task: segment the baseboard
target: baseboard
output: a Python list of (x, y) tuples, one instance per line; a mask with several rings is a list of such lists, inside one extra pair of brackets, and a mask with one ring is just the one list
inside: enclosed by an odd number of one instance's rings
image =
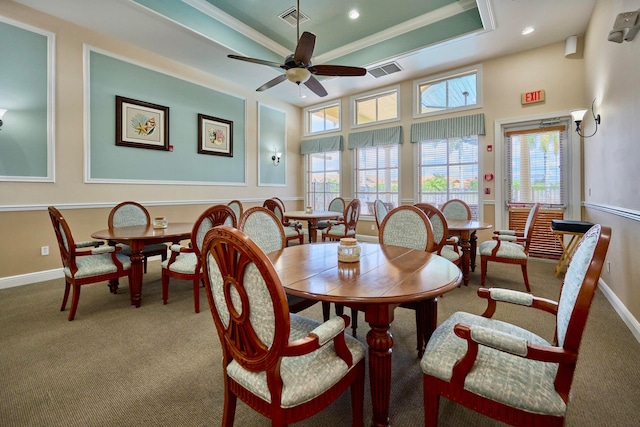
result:
[(64, 274), (62, 268), (55, 269), (15, 276), (0, 278), (0, 289), (15, 287), (45, 281), (63, 278)]
[(618, 315), (627, 326), (638, 342), (640, 342), (640, 324), (636, 318), (632, 314), (602, 279), (599, 279), (599, 287), (602, 292)]

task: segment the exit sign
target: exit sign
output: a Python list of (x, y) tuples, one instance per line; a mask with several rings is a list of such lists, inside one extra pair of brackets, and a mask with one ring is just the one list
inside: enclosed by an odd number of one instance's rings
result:
[(523, 93), (521, 95), (521, 103), (522, 105), (534, 103), (541, 102), (545, 101), (545, 91), (543, 90), (538, 90), (536, 91), (529, 92)]

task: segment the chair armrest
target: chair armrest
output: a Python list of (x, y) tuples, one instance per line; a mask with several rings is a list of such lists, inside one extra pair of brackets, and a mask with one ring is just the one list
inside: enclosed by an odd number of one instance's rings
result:
[(284, 356), (298, 356), (310, 353), (333, 341), (336, 354), (345, 361), (350, 368), (353, 364), (352, 356), (347, 346), (344, 335), (344, 330), (350, 325), (350, 318), (345, 315), (341, 316), (335, 316), (317, 327), (304, 338), (289, 342), (285, 347), (283, 353)]
[(92, 240), (88, 241), (76, 242), (75, 245), (76, 248), (97, 247), (102, 245), (106, 242), (99, 240)]
[(494, 230), (493, 234), (498, 235), (507, 235), (516, 236), (516, 231), (514, 230)]
[(500, 331), (477, 325), (455, 324), (454, 333), (459, 337), (467, 341), (467, 353), (454, 365), (451, 381), (463, 385), (467, 375), (473, 366), (477, 357), (479, 345), (483, 345), (507, 353), (532, 360), (554, 363), (575, 363), (577, 359), (577, 353), (568, 351), (560, 347), (532, 344), (522, 338)]
[(116, 246), (98, 246), (100, 247), (95, 247), (91, 249), (91, 254), (93, 255), (102, 254), (120, 251), (123, 248)]
[(544, 298), (540, 298), (528, 293), (508, 289), (496, 288), (480, 288), (477, 293), (480, 298), (487, 299), (487, 307), (482, 315), (484, 317), (491, 318), (496, 311), (497, 302), (502, 302), (539, 309), (554, 315), (557, 313), (557, 302)]
[(513, 242), (517, 242), (518, 240), (519, 239), (515, 236), (511, 235), (495, 235), (491, 238), (493, 238), (493, 240), (504, 241)]

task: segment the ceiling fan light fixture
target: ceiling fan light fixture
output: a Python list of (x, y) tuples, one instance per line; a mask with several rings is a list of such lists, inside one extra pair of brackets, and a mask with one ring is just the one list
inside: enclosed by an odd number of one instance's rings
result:
[(305, 83), (310, 77), (312, 73), (308, 69), (304, 68), (291, 68), (286, 70), (285, 74), (288, 80), (297, 84)]

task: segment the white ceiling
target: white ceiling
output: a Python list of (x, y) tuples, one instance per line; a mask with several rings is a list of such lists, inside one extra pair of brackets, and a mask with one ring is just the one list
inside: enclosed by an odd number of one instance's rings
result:
[[(256, 42), (272, 56), (266, 57), (242, 52), (233, 39), (208, 35), (187, 22), (162, 11), (155, 11), (154, 2), (160, 5), (165, 2), (153, 0), (139, 0), (145, 7), (132, 0), (13, 0), (13, 1), (141, 47), (177, 61), (205, 71), (219, 78), (221, 85), (235, 85), (249, 89), (256, 88), (277, 76), (282, 70), (227, 58), (227, 54), (236, 54), (278, 61), (276, 54), (285, 55), (293, 48), (284, 45), (288, 39), (295, 42), (295, 29), (291, 29), (291, 37), (274, 33), (265, 34), (265, 28), (259, 25), (266, 12), (256, 5), (273, 5), (273, 15), (283, 12), (287, 3), (295, 7), (295, 0), (219, 0), (171, 0), (182, 7), (204, 6), (204, 9), (217, 11), (217, 19), (241, 34), (238, 38), (247, 38)], [(325, 80), (323, 84), (329, 93), (326, 98), (319, 98), (305, 88), (306, 98), (300, 98), (298, 86), (286, 81), (263, 93), (301, 107), (394, 84), (404, 80), (430, 75), (449, 69), (480, 62), (487, 59), (543, 46), (565, 40), (568, 36), (584, 34), (596, 0), (476, 0), (484, 29), (415, 49), (399, 46), (393, 57), (366, 64), (335, 62), (344, 65), (362, 66), (368, 68), (395, 60), (404, 71), (376, 79), (368, 74), (362, 77), (344, 77)], [(321, 51), (322, 32), (318, 29), (314, 63), (325, 63), (356, 50), (372, 40), (388, 38), (391, 31), (402, 31), (403, 25), (415, 24), (415, 18), (369, 36), (356, 40), (341, 24), (335, 29), (345, 41), (345, 49)], [(380, 0), (353, 0), (361, 15), (371, 18), (380, 7)], [(322, 0), (322, 7), (336, 16), (351, 10), (344, 0)], [(451, 0), (384, 0), (394, 4), (396, 10), (403, 10), (402, 4), (434, 3), (443, 11)], [(393, 23), (406, 17), (391, 17), (388, 9), (377, 18)], [(314, 14), (309, 25), (320, 20), (317, 0), (309, 8)], [(461, 0), (450, 6), (468, 7), (474, 0)], [(533, 26), (536, 31), (526, 36), (521, 35), (522, 28)], [(305, 4), (312, 0), (301, 0), (300, 9), (305, 14)], [(317, 31), (301, 25), (300, 31)]]

